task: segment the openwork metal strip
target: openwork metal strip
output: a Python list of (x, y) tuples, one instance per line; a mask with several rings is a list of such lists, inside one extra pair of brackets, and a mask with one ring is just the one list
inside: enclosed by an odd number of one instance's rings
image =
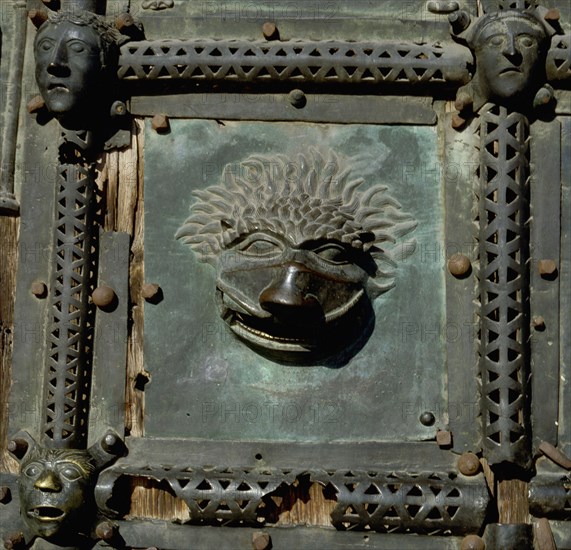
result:
[(447, 473), (405, 473), (399, 472), (385, 473), (358, 471), (341, 471), (313, 474), (312, 478), (324, 484), (331, 484), (337, 493), (337, 504), (332, 513), (332, 521), (334, 526), (340, 529), (370, 529), (382, 532), (398, 532), (405, 531), (441, 534), (447, 531), (458, 533), (476, 529), (483, 524), (488, 498), (485, 486), (481, 483), (474, 483), (463, 485), (453, 481)]
[(260, 508), (264, 507), (263, 498), (276, 490), (283, 483), (292, 484), (299, 473), (291, 470), (237, 468), (225, 467), (198, 467), (134, 465), (113, 467), (102, 474), (96, 490), (98, 502), (101, 509), (112, 515), (115, 511), (109, 503), (113, 502), (113, 489), (117, 481), (123, 477), (151, 478), (159, 482), (166, 482), (174, 493), (188, 505), (191, 522), (216, 524), (237, 523), (256, 524), (261, 514)]
[(472, 61), (469, 51), (454, 44), (446, 47), (393, 42), (373, 43), (355, 43), (335, 41), (325, 42), (274, 42), (221, 41), (209, 40), (183, 41), (154, 41), (132, 42), (121, 47), (118, 76), (123, 79), (148, 79), (224, 80), (245, 82), (282, 81), (328, 83), (370, 83), (395, 82), (411, 84), (455, 82), (464, 83), (470, 79), (466, 65)]
[(93, 264), (94, 226), (97, 202), (95, 188), (94, 168), (75, 164), (59, 164), (58, 169), (58, 184), (54, 252), (54, 262), (51, 289), (51, 319), (49, 327), (45, 411), (43, 434), (45, 445), (63, 448), (80, 448), (86, 445), (88, 400), (90, 379), (93, 319), (93, 310), (88, 301), (95, 271)]
[(552, 46), (547, 55), (546, 64), (547, 76), (549, 80), (564, 80), (571, 79), (571, 35), (567, 35), (561, 36), (557, 35), (552, 38)]
[(524, 114), (509, 112), (506, 108), (487, 104), (481, 112), (480, 139), (479, 255), (480, 259), (479, 283), (481, 308), (480, 315), (480, 370), (482, 385), (482, 410), (484, 422), (484, 447), (487, 459), (492, 464), (507, 460), (525, 466), (529, 459), (529, 415), (527, 406), (529, 370), (529, 275), (528, 270), (529, 248), (529, 124)]
[(189, 507), (190, 522), (253, 524), (264, 522), (272, 503), (271, 496), (283, 486), (291, 486), (300, 476), (309, 476), (310, 480), (332, 488), (337, 495), (337, 504), (332, 514), (332, 524), (339, 529), (370, 529), (383, 532), (461, 533), (478, 530), (483, 523), (489, 499), (484, 480), (478, 477), (465, 483), (446, 473), (387, 473), (343, 470), (330, 472), (320, 470), (296, 471), (279, 469), (150, 467), (116, 466), (103, 473), (97, 486), (96, 495), (100, 508), (109, 511), (107, 503), (114, 501), (114, 488), (122, 477), (145, 477), (168, 483), (175, 495), (183, 500)]

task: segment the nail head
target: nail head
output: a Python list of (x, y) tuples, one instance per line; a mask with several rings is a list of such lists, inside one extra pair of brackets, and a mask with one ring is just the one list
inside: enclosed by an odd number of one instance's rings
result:
[(429, 411), (425, 411), (420, 415), (419, 419), (421, 423), (425, 426), (430, 426), (434, 425), (436, 419), (433, 413)]
[(168, 116), (163, 114), (158, 114), (153, 116), (151, 123), (152, 128), (158, 133), (167, 133), (170, 129), (170, 124)]
[(555, 274), (557, 270), (557, 265), (555, 261), (551, 259), (543, 259), (538, 261), (538, 266), (539, 272), (541, 276), (551, 276)]
[(448, 431), (438, 430), (436, 435), (436, 439), (438, 446), (443, 447), (448, 447), (452, 445), (452, 433)]
[(467, 452), (460, 457), (458, 461), (458, 468), (461, 473), (466, 476), (472, 476), (476, 475), (479, 471), (480, 467), (480, 462), (478, 457), (473, 453)]
[(38, 298), (42, 298), (46, 296), (47, 294), (47, 286), (45, 283), (41, 282), (34, 282), (31, 286), (31, 290), (32, 294)]
[(266, 550), (270, 548), (271, 538), (269, 534), (264, 532), (255, 532), (252, 537), (252, 547), (256, 550)]
[(95, 289), (92, 294), (92, 299), (94, 304), (99, 307), (102, 308), (110, 306), (114, 301), (116, 299), (116, 295), (113, 289), (107, 286), (100, 286)]
[(298, 89), (294, 89), (288, 94), (288, 98), (291, 104), (292, 105), (297, 108), (301, 108), (305, 106), (307, 102), (307, 99), (305, 94), (302, 90)]
[(460, 253), (452, 255), (448, 261), (448, 267), (451, 274), (456, 277), (462, 277), (469, 273), (471, 267), (471, 263), (468, 257)]
[(265, 22), (262, 27), (262, 33), (266, 40), (279, 40), (279, 30), (274, 22)]
[(476, 535), (467, 535), (462, 541), (461, 546), (461, 550), (485, 550), (485, 544), (482, 538)]
[(147, 283), (142, 286), (141, 293), (145, 300), (151, 300), (156, 297), (160, 290), (160, 285), (153, 283)]

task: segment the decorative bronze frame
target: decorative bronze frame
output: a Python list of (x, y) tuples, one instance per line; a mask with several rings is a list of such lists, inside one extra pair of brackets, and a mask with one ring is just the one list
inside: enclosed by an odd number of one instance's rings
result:
[[(506, 462), (537, 474), (531, 484), (531, 511), (537, 518), (549, 518), (558, 544), (571, 545), (569, 477), (560, 468), (569, 469), (569, 384), (544, 384), (545, 378), (558, 379), (561, 368), (571, 362), (567, 332), (571, 325), (569, 296), (559, 290), (570, 281), (569, 203), (571, 127), (569, 115), (570, 35), (556, 33), (546, 57), (546, 75), (560, 101), (546, 120), (537, 119), (530, 106), (522, 113), (489, 102), (471, 118), (459, 96), (458, 113), (445, 112), (445, 101), (456, 88), (469, 82), (472, 57), (468, 48), (449, 40), (446, 46), (374, 40), (362, 43), (338, 41), (262, 42), (248, 40), (132, 41), (122, 46), (117, 75), (136, 116), (158, 115), (157, 93), (188, 91), (187, 82), (197, 83), (203, 93), (244, 93), (250, 84), (283, 96), (298, 84), (307, 90), (307, 110), (292, 99), (282, 113), (260, 115), (259, 119), (332, 121), (331, 114), (310, 104), (313, 91), (339, 95), (349, 110), (341, 122), (375, 122), (434, 123), (438, 117), (449, 159), (470, 146), (473, 171), (446, 183), (446, 233), (475, 244), (471, 253), (451, 259), (446, 281), (448, 322), (458, 318), (458, 307), (474, 311), (480, 320), (478, 346), (448, 342), (450, 403), (481, 403), (482, 430), (450, 415), (448, 431), (438, 433), (438, 442), (391, 444), (360, 443), (358, 460), (350, 444), (295, 445), (126, 438), (127, 455), (100, 473), (94, 492), (103, 523), (114, 527), (108, 532), (100, 528), (96, 536), (112, 545), (186, 548), (190, 532), (199, 546), (240, 539), (247, 547), (274, 490), (305, 475), (338, 494), (331, 521), (340, 533), (315, 529), (269, 530), (274, 547), (296, 543), (299, 537), (320, 545), (335, 537), (349, 548), (366, 540), (369, 548), (386, 548), (393, 544), (415, 547), (467, 548), (465, 535), (482, 535), (490, 549), (530, 543), (530, 532), (524, 527), (493, 525), (483, 531), (490, 499), (483, 474), (471, 463), (471, 452), (481, 453), (493, 467)], [(88, 136), (66, 132), (63, 141), (86, 153), (79, 163), (56, 151), (55, 124), (46, 124), (27, 134), (25, 158), (40, 163), (53, 178), (47, 192), (27, 173), (21, 200), (22, 220), (26, 224), (21, 236), (16, 319), (53, 319), (49, 334), (20, 341), (14, 351), (10, 428), (12, 434), (25, 430), (71, 448), (101, 448), (100, 455), (110, 461), (123, 454), (123, 447), (108, 439), (110, 430), (124, 434), (124, 380), (128, 313), (129, 236), (98, 232), (93, 166)], [(142, 476), (164, 483), (189, 506), (193, 522), (217, 526), (180, 526), (126, 521), (121, 492), (126, 480)], [(69, 351), (82, 338), (94, 347), (80, 369), (54, 357), (51, 344), (70, 323), (80, 328), (63, 346)], [(2, 208), (15, 211), (13, 181), (16, 134), (6, 122), (4, 132), (14, 134), (3, 147)], [(362, 106), (386, 99), (370, 97), (382, 84), (392, 93), (411, 93), (413, 109), (394, 97), (393, 114), (364, 115)], [(0, 528), (3, 537), (12, 536), (18, 523), (17, 477), (2, 474), (0, 480), (13, 494)], [(249, 119), (260, 113), (205, 101), (197, 115), (206, 118)], [(444, 6), (450, 2), (429, 2), (435, 12), (448, 13), (454, 37), (466, 29), (473, 14)], [(103, 314), (88, 306), (88, 290), (93, 290), (96, 271), (99, 285), (113, 288), (114, 294)], [(183, 106), (167, 95), (160, 109), (175, 117), (196, 116), (192, 94)], [(52, 281), (51, 303), (35, 299), (28, 290), (36, 280)], [(15, 435), (8, 448), (20, 459), (25, 452), (29, 435)], [(70, 403), (68, 393), (81, 387), (91, 403), (89, 408), (79, 398)], [(466, 219), (473, 191), (480, 199), (472, 219)], [(547, 165), (535, 161), (548, 153), (561, 162)], [(111, 347), (106, 344), (111, 319), (116, 330)], [(69, 227), (76, 238), (74, 249), (66, 247)], [(530, 6), (523, 1), (501, 7), (522, 9)], [(46, 364), (45, 380), (36, 374), (37, 366)], [(14, 79), (22, 60), (13, 55)], [(60, 312), (72, 312), (73, 321), (61, 319)], [(395, 533), (431, 534), (425, 539)], [(43, 407), (28, 406), (45, 395)], [(36, 250), (40, 260), (25, 263)], [(466, 367), (466, 357), (475, 360), (472, 369)], [(535, 326), (530, 345), (530, 318)], [(225, 526), (243, 525), (234, 533)], [(44, 228), (54, 227), (53, 238)], [(47, 259), (40, 251), (53, 251)], [(479, 295), (477, 310), (471, 303)], [(468, 276), (471, 263), (475, 278)]]

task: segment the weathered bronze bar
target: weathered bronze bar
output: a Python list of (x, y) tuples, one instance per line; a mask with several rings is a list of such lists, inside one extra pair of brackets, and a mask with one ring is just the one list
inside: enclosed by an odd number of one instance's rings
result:
[(266, 42), (199, 40), (188, 41), (172, 40), (130, 42), (121, 48), (118, 75), (122, 80), (159, 80), (164, 79), (197, 80), (221, 80), (241, 82), (255, 82), (276, 81), (345, 84), (363, 84), (389, 82), (412, 84), (441, 83), (466, 83), (469, 79), (468, 65), (471, 61), (470, 51), (459, 45), (451, 44), (445, 47), (438, 45), (419, 45), (394, 41), (365, 43), (335, 41), (319, 42), (301, 41), (279, 42)]

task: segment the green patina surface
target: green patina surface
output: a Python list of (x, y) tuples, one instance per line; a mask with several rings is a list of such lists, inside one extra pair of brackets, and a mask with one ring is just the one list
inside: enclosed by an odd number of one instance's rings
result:
[[(323, 441), (396, 441), (434, 438), (435, 428), (445, 426), (446, 394), (446, 336), (444, 272), (443, 195), (440, 179), (436, 127), (414, 127), (246, 122), (172, 121), (169, 135), (157, 135), (147, 124), (145, 148), (145, 279), (160, 284), (165, 297), (159, 305), (145, 305), (145, 361), (153, 381), (146, 387), (146, 435), (168, 437), (206, 437), (213, 439)], [(417, 221), (415, 254), (400, 263), (395, 287), (374, 301), (376, 319), (374, 331), (365, 346), (344, 366), (333, 368), (325, 366), (283, 366), (260, 356), (235, 338), (219, 317), (215, 302), (216, 269), (199, 261), (190, 248), (173, 237), (188, 215), (193, 191), (218, 183), (225, 164), (242, 162), (248, 155), (284, 153), (292, 157), (316, 144), (352, 158), (353, 176), (363, 176), (368, 184), (387, 184), (391, 193)], [(425, 409), (434, 411), (437, 421), (434, 427), (423, 427), (417, 418)]]

